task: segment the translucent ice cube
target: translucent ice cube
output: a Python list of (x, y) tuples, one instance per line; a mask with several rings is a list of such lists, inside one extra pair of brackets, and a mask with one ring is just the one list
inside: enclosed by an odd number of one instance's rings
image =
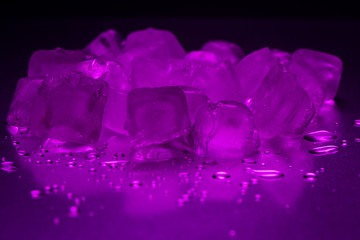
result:
[(196, 115), (200, 110), (201, 109), (205, 107), (210, 103), (210, 99), (205, 95), (201, 93), (201, 91), (195, 88), (187, 86), (180, 86), (183, 91), (185, 94), (187, 102), (188, 107), (188, 111), (191, 123), (193, 124), (195, 120)]
[(252, 98), (249, 99), (248, 104), (255, 118), (255, 124), (262, 138), (271, 138), (278, 135), (287, 136), (296, 136), (300, 134), (304, 131), (314, 115), (314, 107), (306, 91), (297, 85), (294, 74), (284, 71), (282, 67), (278, 65), (276, 65), (269, 71), (261, 85)]
[(115, 30), (111, 29), (110, 29), (106, 31), (97, 36), (91, 43), (84, 48), (84, 51), (91, 55), (98, 56), (103, 56), (109, 58), (113, 58), (117, 56), (121, 52), (122, 48), (123, 37)]
[(308, 93), (310, 98), (314, 105), (316, 113), (320, 111), (325, 99), (325, 84), (318, 76), (313, 70), (312, 68), (308, 66), (305, 62), (300, 59), (292, 59), (288, 67), (288, 71), (295, 74), (297, 83)]
[(210, 41), (206, 43), (202, 46), (201, 50), (211, 52), (215, 54), (220, 60), (228, 60), (233, 64), (237, 63), (240, 59), (244, 57), (244, 53), (242, 49), (238, 45), (234, 43), (221, 40), (213, 40), (215, 41)]
[(233, 65), (228, 61), (221, 61), (213, 65), (204, 65), (193, 70), (191, 74), (190, 79), (192, 86), (201, 90), (203, 94), (207, 95), (211, 100), (215, 102), (223, 100), (239, 101), (241, 96), (240, 95), (241, 91), (239, 83), (235, 76), (235, 71)]
[(334, 55), (318, 51), (307, 49), (298, 49), (293, 53), (291, 57), (293, 61), (303, 61), (307, 63), (308, 67), (312, 69), (325, 84), (325, 89), (326, 93), (325, 100), (333, 99), (335, 96), (341, 79), (342, 69), (342, 63), (341, 59)]
[(127, 103), (127, 120), (124, 128), (129, 132), (134, 147), (147, 146), (153, 144), (157, 144), (165, 142), (169, 140), (183, 136), (187, 134), (190, 127), (190, 122), (188, 114), (188, 108), (184, 92), (178, 87), (162, 87), (158, 88), (137, 88), (129, 92)]
[(84, 52), (80, 50), (65, 50), (59, 47), (54, 50), (39, 50), (34, 52), (30, 59), (28, 67), (28, 77), (32, 77), (42, 75), (50, 75), (63, 74), (68, 73), (72, 71), (75, 71), (78, 63), (86, 60), (86, 56)]
[(227, 101), (222, 101), (215, 104), (211, 104), (199, 111), (196, 117), (194, 126), (195, 136), (195, 144), (198, 154), (202, 157), (206, 157), (218, 159), (231, 159), (244, 157), (257, 151), (260, 143), (259, 136), (255, 126), (252, 114), (245, 105), (237, 102)]
[(143, 30), (133, 32), (128, 35), (126, 39), (125, 48), (125, 52), (130, 52), (134, 55), (141, 56), (163, 56), (180, 58), (185, 56), (186, 52), (176, 38), (174, 34), (169, 31), (151, 28), (148, 28)]
[(101, 130), (102, 119), (106, 98), (107, 84), (101, 80), (95, 80), (84, 76), (79, 73), (72, 73), (67, 75), (49, 77), (43, 81), (39, 89), (32, 108), (30, 129), (33, 134), (42, 137), (83, 144), (94, 143), (97, 141)]
[(276, 49), (272, 49), (271, 51), (273, 56), (276, 58), (278, 63), (283, 66), (288, 67), (290, 61), (291, 55), (290, 53), (282, 50)]
[(133, 81), (135, 87), (155, 87), (172, 86), (187, 85), (191, 85), (188, 77), (189, 73), (186, 68), (185, 61), (181, 59), (162, 57), (153, 58), (142, 58), (136, 59), (132, 62), (132, 66), (131, 77)]
[(23, 78), (18, 81), (16, 88), (10, 108), (8, 113), (7, 120), (8, 124), (19, 127), (29, 128), (31, 116), (31, 110), (39, 88), (42, 83), (46, 77), (31, 77), (29, 78)]
[(271, 50), (267, 47), (260, 49), (255, 51), (247, 55), (239, 61), (236, 67), (236, 72), (237, 78), (240, 83), (241, 87), (242, 99), (240, 100), (244, 101), (253, 95), (260, 86), (265, 77), (268, 72), (276, 63), (276, 58), (272, 54)]

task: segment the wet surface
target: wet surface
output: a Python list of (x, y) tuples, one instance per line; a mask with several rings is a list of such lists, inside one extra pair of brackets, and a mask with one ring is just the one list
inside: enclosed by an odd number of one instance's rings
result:
[[(356, 39), (351, 39), (349, 45), (331, 39), (321, 50), (336, 53), (344, 60), (344, 73), (337, 100), (324, 106), (319, 115), (311, 124), (304, 135), (321, 130), (331, 132), (320, 136), (321, 141), (309, 141), (302, 136), (295, 139), (274, 139), (263, 143), (258, 153), (247, 158), (228, 161), (204, 162), (190, 158), (180, 159), (164, 162), (135, 164), (129, 157), (128, 138), (122, 135), (112, 136), (104, 130), (101, 142), (94, 146), (79, 146), (41, 139), (25, 135), (12, 137), (7, 133), (4, 120), (2, 120), (0, 142), (0, 225), (0, 239), (155, 239), (345, 239), (359, 239), (360, 199), (360, 144), (356, 139), (360, 137), (359, 123), (355, 120), (360, 118), (359, 90), (357, 62), (351, 57), (355, 52), (347, 53)], [(9, 83), (4, 83), (1, 96), (6, 100), (2, 103), (1, 118), (5, 118), (18, 75), (8, 70)], [(332, 30), (347, 33), (345, 27), (356, 27), (356, 23), (336, 23), (332, 28), (325, 22), (312, 24), (293, 22), (294, 26), (299, 26), (304, 29), (308, 26), (315, 34), (317, 26), (322, 26), (323, 33)], [(269, 43), (281, 44), (284, 40), (272, 34), (266, 34), (266, 28), (270, 23), (254, 21), (254, 25), (262, 29), (258, 35), (269, 39)], [(294, 46), (303, 47), (316, 47), (318, 39), (310, 43), (300, 38)], [(274, 32), (279, 31), (286, 23), (273, 22)], [(242, 45), (257, 35), (249, 30), (243, 30), (249, 34)], [(230, 39), (229, 29), (211, 38), (226, 36)], [(199, 20), (190, 29), (206, 24)], [(185, 48), (197, 47), (185, 40)], [(284, 44), (284, 50), (292, 50), (293, 46)], [(235, 22), (239, 27), (247, 25), (242, 21)], [(154, 25), (170, 29), (153, 20)], [(195, 37), (195, 42), (201, 39), (199, 32)], [(34, 29), (46, 29), (43, 24)], [(27, 26), (18, 22), (14, 26)], [(20, 64), (21, 71), (26, 72), (25, 68)], [(224, 22), (218, 21), (219, 25), (226, 26)], [(203, 27), (202, 32), (211, 34)], [(255, 40), (252, 47), (257, 48)], [(189, 20), (183, 24), (189, 26)]]

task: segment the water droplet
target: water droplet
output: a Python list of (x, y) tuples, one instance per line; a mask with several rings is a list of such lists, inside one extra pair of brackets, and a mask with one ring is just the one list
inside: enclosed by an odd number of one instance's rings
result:
[(180, 172), (179, 175), (180, 178), (188, 178), (189, 177), (189, 173), (187, 172)]
[(245, 189), (249, 187), (249, 182), (245, 181), (244, 181), (240, 183), (240, 187)]
[(143, 185), (141, 181), (137, 180), (135, 180), (130, 183), (130, 187), (135, 188), (139, 188)]
[(325, 172), (325, 169), (324, 168), (320, 168), (320, 172), (323, 172), (321, 173)]
[(20, 156), (28, 156), (31, 154), (29, 152), (22, 150), (20, 150), (16, 153)]
[(47, 159), (46, 162), (48, 164), (52, 164), (54, 162), (50, 159)]
[(32, 190), (31, 189), (30, 194), (33, 199), (40, 199), (42, 196), (42, 194), (40, 190)]
[(60, 223), (60, 219), (56, 217), (53, 219), (54, 224), (57, 225)]
[(103, 174), (101, 176), (102, 181), (103, 180), (107, 179), (107, 175)]
[(201, 165), (196, 166), (196, 169), (200, 171), (204, 170), (205, 168), (205, 166), (204, 166), (200, 164)]
[(283, 173), (277, 170), (251, 170), (251, 173), (260, 178), (266, 180), (276, 180), (280, 179), (285, 176), (284, 175)]
[(65, 166), (70, 168), (74, 168), (77, 164), (76, 162), (72, 161), (68, 162), (67, 162)]
[(16, 146), (19, 145), (19, 141), (15, 140), (13, 140), (12, 143), (12, 145)]
[(51, 186), (45, 186), (44, 189), (46, 192), (51, 192), (53, 190)]
[(235, 237), (236, 235), (236, 231), (234, 230), (230, 230), (229, 233), (230, 238), (231, 237)]
[(18, 167), (15, 165), (16, 164), (10, 161), (3, 161), (5, 162), (1, 162), (0, 165), (0, 169), (9, 173), (11, 172), (15, 172), (16, 171)]
[(78, 217), (79, 212), (79, 208), (76, 206), (71, 206), (69, 210), (69, 217), (73, 218)]
[(98, 154), (95, 152), (91, 152), (84, 158), (90, 161), (92, 161), (96, 160), (100, 157), (99, 154)]
[(359, 137), (355, 137), (357, 138), (354, 138), (355, 143), (356, 142), (360, 142), (360, 138)]
[(220, 180), (224, 180), (230, 178), (230, 174), (226, 172), (222, 171), (220, 171), (216, 172), (216, 173), (212, 175), (212, 178)]
[(101, 163), (103, 167), (104, 166), (112, 169), (118, 169), (123, 167), (129, 164), (130, 164), (130, 162), (125, 160), (115, 160), (111, 161), (105, 161)]
[(91, 173), (95, 173), (96, 171), (96, 169), (94, 168), (90, 168), (88, 171)]
[(353, 125), (353, 126), (358, 127), (360, 127), (360, 120), (354, 120)]
[(250, 181), (251, 185), (255, 185), (259, 183), (259, 180), (256, 178), (251, 178)]
[(337, 138), (337, 137), (334, 133), (324, 130), (320, 130), (318, 131), (310, 132), (304, 136), (304, 139), (311, 142), (328, 142), (333, 140)]
[(307, 182), (313, 182), (317, 181), (318, 177), (318, 176), (317, 174), (312, 172), (307, 172), (309, 173), (305, 173), (303, 177), (304, 177)]
[(258, 162), (254, 159), (244, 158), (243, 160), (242, 158), (242, 163), (247, 164), (255, 164)]
[(210, 166), (213, 166), (219, 164), (214, 160), (210, 159), (206, 159), (206, 160), (202, 162), (202, 164)]
[(270, 151), (266, 150), (264, 150), (264, 154), (270, 154)]
[(319, 156), (327, 155), (337, 153), (339, 149), (339, 147), (334, 145), (329, 145), (327, 146), (323, 146), (314, 148), (309, 151), (312, 154)]
[(2, 161), (6, 161), (6, 157), (2, 157), (1, 160)]
[(261, 200), (261, 194), (255, 194), (254, 198), (255, 196), (255, 201), (258, 202), (262, 201)]
[(347, 140), (341, 140), (341, 146), (346, 147), (348, 145)]

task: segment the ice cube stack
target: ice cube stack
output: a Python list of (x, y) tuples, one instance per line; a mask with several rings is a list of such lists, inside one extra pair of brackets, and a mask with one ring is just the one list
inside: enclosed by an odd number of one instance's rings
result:
[(28, 76), (19, 80), (7, 118), (8, 124), (23, 129), (28, 129), (29, 133), (36, 136), (83, 144), (92, 144), (98, 142), (101, 131), (106, 128), (111, 130), (116, 134), (125, 134), (130, 137), (133, 150), (133, 159), (144, 161), (160, 161), (187, 156), (197, 156), (201, 158), (216, 158), (216, 160), (239, 159), (257, 151), (261, 141), (277, 137), (296, 137), (303, 133), (310, 122), (319, 112), (324, 101), (335, 97), (340, 81), (342, 70), (342, 62), (337, 56), (309, 49), (298, 49), (292, 53), (266, 47), (245, 55), (241, 47), (235, 43), (219, 40), (206, 42), (200, 50), (186, 52), (172, 32), (149, 28), (133, 32), (125, 38), (112, 29), (102, 33), (81, 50), (66, 50), (59, 48), (52, 50), (38, 50), (31, 56), (28, 68)]

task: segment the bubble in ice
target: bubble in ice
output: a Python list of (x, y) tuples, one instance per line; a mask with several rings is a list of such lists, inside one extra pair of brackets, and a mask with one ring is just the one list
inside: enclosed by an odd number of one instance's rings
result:
[(9, 173), (11, 172), (15, 172), (18, 168), (15, 164), (14, 162), (8, 161), (3, 161), (5, 162), (1, 162), (0, 165), (0, 169), (4, 171)]
[(303, 175), (304, 179), (308, 182), (313, 182), (317, 181), (318, 177), (319, 176), (315, 173), (311, 172), (308, 172)]
[(258, 170), (252, 169), (251, 172), (253, 174), (257, 177), (258, 177), (265, 180), (276, 180), (280, 179), (284, 177), (284, 174), (281, 172), (277, 170)]
[(339, 149), (339, 147), (335, 145), (328, 145), (326, 146), (316, 147), (310, 150), (309, 152), (314, 155), (319, 156), (327, 155), (337, 153)]
[(310, 132), (304, 136), (304, 139), (311, 142), (327, 142), (335, 140), (337, 137), (335, 134), (329, 131), (325, 130), (320, 130), (318, 131)]
[(220, 180), (225, 180), (231, 177), (230, 174), (224, 171), (220, 171), (216, 172), (216, 173), (212, 175), (212, 178)]

